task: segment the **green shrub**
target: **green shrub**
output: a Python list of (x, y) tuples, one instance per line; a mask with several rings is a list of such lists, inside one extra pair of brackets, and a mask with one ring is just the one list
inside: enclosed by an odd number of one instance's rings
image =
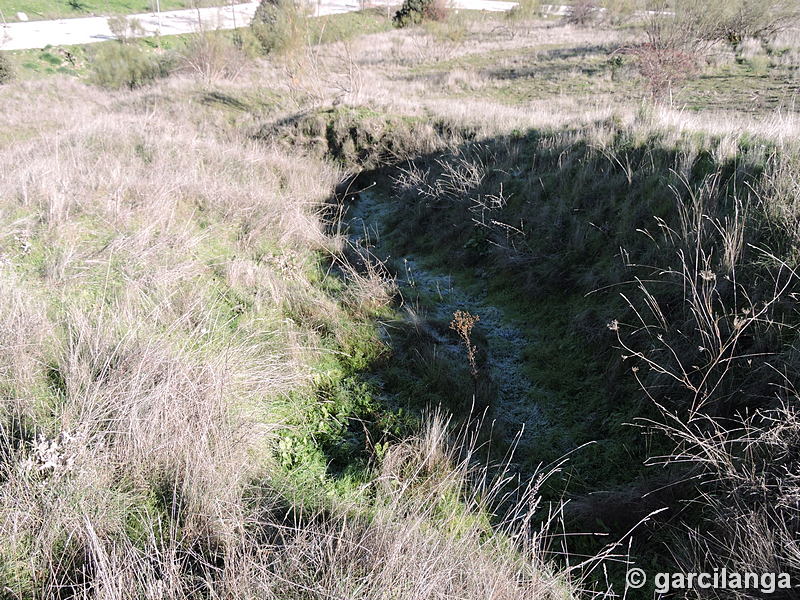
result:
[(307, 41), (308, 25), (307, 12), (294, 0), (261, 0), (251, 23), (251, 30), (265, 52), (270, 53), (284, 53), (293, 51), (305, 45)]
[(91, 61), (92, 80), (95, 84), (108, 88), (117, 89), (126, 87), (132, 89), (145, 85), (158, 78), (166, 76), (170, 72), (168, 55), (159, 56), (146, 51), (142, 46), (116, 43), (112, 43), (100, 47), (94, 55)]
[(393, 18), (393, 22), (395, 26), (400, 28), (421, 23), (421, 22), (430, 20), (435, 21), (442, 21), (446, 19), (449, 11), (444, 0), (405, 0), (401, 7), (396, 13)]
[(4, 53), (0, 52), (0, 84), (4, 84), (9, 82), (15, 78), (14, 66), (10, 58)]

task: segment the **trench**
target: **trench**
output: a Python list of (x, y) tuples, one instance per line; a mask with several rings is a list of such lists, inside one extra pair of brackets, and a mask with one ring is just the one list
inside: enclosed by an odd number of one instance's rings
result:
[[(421, 253), (399, 252), (386, 231), (386, 219), (393, 211), (391, 191), (385, 183), (375, 185), (353, 197), (344, 217), (350, 243), (389, 265), (396, 279), (399, 311), (408, 325), (412, 322), (414, 327), (424, 327), (433, 345), (433, 351), (448, 364), (457, 364), (466, 362), (466, 347), (448, 325), (457, 311), (464, 311), (479, 318), (475, 328), (483, 358), (478, 376), (487, 392), (484, 422), (502, 444), (521, 455), (530, 452), (540, 437), (550, 426), (537, 399), (547, 392), (528, 377), (525, 371), (525, 351), (533, 342), (529, 337), (529, 328), (490, 301), (487, 288), (480, 278), (462, 274), (456, 275), (437, 268), (433, 260)], [(481, 412), (481, 406), (475, 406), (474, 397), (469, 408), (474, 412)], [(416, 377), (412, 371), (408, 377)]]

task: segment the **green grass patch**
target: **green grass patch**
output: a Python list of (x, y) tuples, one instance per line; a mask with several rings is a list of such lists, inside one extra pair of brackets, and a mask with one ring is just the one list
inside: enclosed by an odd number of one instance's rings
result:
[(385, 9), (372, 8), (359, 11), (310, 19), (308, 33), (308, 38), (311, 44), (323, 44), (349, 40), (357, 36), (378, 33), (392, 30), (391, 20), (387, 18)]
[(749, 113), (760, 113), (772, 111), (779, 108), (793, 110), (797, 86), (797, 67), (778, 66), (754, 60), (728, 64), (714, 69), (710, 69), (695, 78), (690, 79), (675, 95), (675, 101), (692, 110), (728, 110)]
[(88, 73), (89, 59), (88, 45), (75, 45), (73, 46), (46, 47), (42, 49), (35, 49), (8, 51), (7, 54), (15, 65), (15, 72), (17, 77), (22, 80), (36, 79), (57, 74), (79, 77), (83, 77)]

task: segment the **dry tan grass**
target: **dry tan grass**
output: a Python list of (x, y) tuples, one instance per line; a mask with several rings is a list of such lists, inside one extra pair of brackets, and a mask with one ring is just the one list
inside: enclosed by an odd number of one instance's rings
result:
[[(566, 94), (515, 103), (503, 101), (492, 94), (500, 83), (487, 75), (481, 62), (490, 54), (492, 69), (521, 68), (519, 53), (535, 61), (537, 54), (557, 49), (571, 49), (608, 48), (631, 43), (637, 39), (634, 34), (602, 25), (588, 29), (542, 21), (507, 22), (495, 19), (470, 19), (454, 25), (464, 29), (463, 37), (451, 42), (433, 29), (426, 28), (378, 33), (310, 49), (286, 63), (263, 63), (235, 85), (240, 89), (267, 84), (291, 97), (291, 113), (335, 103), (357, 107), (366, 106), (389, 113), (412, 116), (429, 115), (476, 129), (480, 135), (490, 136), (526, 129), (556, 129), (573, 126), (581, 127), (612, 119), (647, 133), (655, 130), (671, 139), (689, 133), (728, 138), (727, 146), (732, 149), (739, 138), (753, 134), (787, 144), (797, 137), (798, 125), (794, 112), (780, 111), (759, 115), (744, 115), (736, 111), (690, 111), (664, 105), (642, 107), (612, 94), (581, 96)], [(794, 47), (796, 33), (791, 29), (776, 41), (776, 47)]]
[[(58, 83), (4, 88), (2, 100), (9, 126), (31, 132), (29, 138), (4, 149), (5, 168), (0, 178), (1, 245), (4, 310), (3, 447), (0, 519), (3, 558), (22, 579), (10, 589), (36, 588), (47, 597), (59, 585), (90, 585), (75, 578), (84, 569), (90, 579), (109, 577), (101, 597), (139, 596), (137, 591), (118, 588), (118, 579), (133, 576), (138, 564), (123, 567), (131, 519), (142, 510), (142, 535), (157, 522), (147, 519), (161, 489), (185, 539), (171, 539), (169, 531), (152, 531), (148, 549), (190, 548), (204, 538), (231, 548), (245, 521), (243, 495), (247, 483), (265, 466), (249, 456), (254, 429), (263, 437), (280, 426), (268, 402), (309, 380), (309, 353), (290, 346), (294, 338), (313, 348), (314, 334), (282, 319), (284, 303), (304, 306), (313, 314), (337, 309), (313, 290), (300, 269), (260, 259), (261, 248), (273, 247), (284, 263), (314, 250), (336, 250), (316, 213), (338, 177), (334, 168), (288, 156), (244, 139), (226, 138), (230, 132), (207, 135), (191, 121), (192, 102), (141, 111), (138, 97), (107, 95), (82, 86)], [(228, 290), (243, 290), (255, 302), (251, 319), (233, 331), (227, 323), (238, 310), (226, 297)], [(23, 97), (33, 97), (38, 113), (32, 115)]]
[[(331, 165), (252, 141), (249, 128), (202, 104), (204, 90), (191, 81), (176, 79), (135, 93), (108, 93), (56, 78), (45, 83), (8, 85), (0, 91), (5, 139), (0, 187), (0, 344), (0, 588), (8, 597), (190, 598), (202, 592), (214, 597), (315, 598), (488, 598), (569, 597), (569, 588), (543, 565), (536, 540), (491, 538), (478, 495), (460, 507), (469, 465), (446, 449), (442, 426), (392, 453), (404, 452), (402, 473), (383, 473), (378, 515), (357, 514), (363, 507), (343, 507), (332, 516), (288, 524), (274, 505), (281, 500), (268, 486), (275, 472), (272, 444), (284, 426), (285, 394), (310, 384), (320, 341), (318, 330), (334, 328), (346, 308), (310, 283), (308, 262), (316, 251), (341, 257), (342, 241), (326, 233), (320, 207), (341, 176)], [(356, 312), (391, 298), (379, 267), (362, 272), (344, 263), (354, 283), (341, 301)], [(453, 514), (431, 526), (436, 505), (448, 500)], [(227, 82), (218, 91), (236, 94), (246, 84)]]
[[(469, 61), (493, 51), (501, 67), (514, 61), (501, 53), (566, 44), (602, 45), (626, 42), (624, 33), (539, 24), (468, 21), (458, 33), (425, 28), (366, 36), (249, 68), (234, 81), (215, 81), (219, 74), (202, 72), (206, 85), (178, 77), (137, 92), (102, 92), (65, 78), (0, 88), (0, 154), (0, 345), (0, 585), (11, 595), (49, 597), (65, 591), (94, 598), (189, 598), (202, 589), (217, 597), (312, 598), (569, 598), (572, 588), (542, 561), (543, 533), (530, 531), (536, 489), (523, 492), (519, 510), (492, 535), (485, 511), (506, 487), (484, 484), (472, 458), (452, 450), (469, 444), (450, 444), (442, 421), (434, 419), (425, 433), (391, 450), (370, 493), (376, 498), (370, 516), (350, 505), (287, 524), (268, 485), (274, 473), (272, 442), (284, 425), (281, 397), (310, 383), (321, 335), (349, 310), (359, 315), (391, 300), (382, 269), (369, 259), (344, 261), (342, 240), (327, 233), (319, 209), (342, 175), (330, 164), (252, 140), (261, 124), (335, 102), (409, 116), (437, 117), (489, 136), (533, 128), (552, 131), (553, 146), (574, 142), (579, 125), (587, 142), (602, 150), (622, 124), (639, 136), (720, 136), (719, 159), (735, 154), (739, 138), (753, 133), (789, 146), (800, 131), (793, 114), (757, 119), (726, 113), (697, 115), (662, 107), (646, 110), (600, 97), (588, 100), (565, 96), (511, 106), (488, 98), (489, 79)], [(335, 255), (353, 283), (337, 301), (309, 283), (308, 261), (315, 251)], [(242, 111), (207, 106), (210, 91), (223, 100), (247, 99), (266, 89), (281, 106)], [(424, 66), (447, 61), (456, 66), (445, 77), (425, 75)], [(454, 103), (453, 93), (470, 92)]]
[[(541, 559), (547, 542), (543, 531), (530, 526), (528, 521), (538, 506), (535, 486), (520, 493), (520, 511), (500, 525), (491, 526), (486, 518), (487, 507), (508, 489), (505, 481), (491, 478), (486, 470), (475, 466), (475, 441), (467, 436), (453, 436), (445, 419), (434, 414), (419, 436), (392, 447), (374, 484), (375, 511), (369, 522), (346, 512), (301, 530), (292, 530), (270, 560), (272, 579), (265, 575), (259, 595), (269, 597), (288, 589), (291, 597), (404, 598), (414, 599), (485, 598), (509, 600), (526, 598), (571, 599), (575, 589), (561, 577), (557, 577)], [(486, 535), (495, 526), (496, 535)]]

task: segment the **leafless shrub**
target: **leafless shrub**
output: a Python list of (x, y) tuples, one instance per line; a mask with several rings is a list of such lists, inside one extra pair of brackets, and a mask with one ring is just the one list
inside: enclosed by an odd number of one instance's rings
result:
[(627, 55), (633, 58), (636, 67), (640, 74), (646, 81), (652, 98), (659, 100), (671, 95), (674, 89), (682, 83), (691, 78), (698, 71), (698, 62), (696, 56), (687, 50), (669, 45), (662, 45), (651, 43), (646, 43), (617, 51), (617, 55)]
[(580, 26), (586, 26), (593, 22), (597, 17), (600, 8), (595, 0), (575, 0), (569, 7), (565, 19), (567, 23)]
[(796, 23), (800, 13), (797, 3), (790, 0), (735, 0), (723, 2), (719, 1), (701, 5), (694, 3), (686, 3), (680, 6), (681, 10), (687, 11), (687, 18), (691, 21), (699, 36), (706, 39), (724, 41), (736, 49), (747, 37), (767, 40)]
[(133, 38), (138, 37), (144, 34), (144, 30), (140, 22), (136, 18), (121, 16), (114, 16), (107, 19), (108, 26), (112, 33), (118, 41), (125, 43), (130, 42)]
[(329, 45), (314, 45), (305, 47), (302, 52), (298, 51), (283, 57), (280, 63), (280, 70), (285, 75), (283, 79), (293, 103), (298, 106), (320, 104), (331, 100), (335, 104), (342, 102), (352, 103), (360, 101), (365, 83), (365, 75), (354, 55), (350, 41)]
[(448, 5), (448, 0), (432, 0), (426, 4), (423, 13), (423, 19), (438, 22), (446, 20), (450, 14), (450, 9)]
[(727, 43), (735, 49), (748, 37), (767, 40), (796, 23), (800, 15), (800, 8), (791, 0), (716, 0), (708, 2), (694, 2), (690, 0), (654, 0), (648, 4), (648, 19), (646, 29), (650, 43), (684, 48), (699, 51), (719, 42)]
[(243, 50), (237, 47), (225, 33), (220, 31), (202, 31), (189, 38), (180, 53), (180, 60), (182, 69), (193, 74), (206, 81), (212, 81), (220, 79), (235, 79), (247, 65), (248, 59)]

